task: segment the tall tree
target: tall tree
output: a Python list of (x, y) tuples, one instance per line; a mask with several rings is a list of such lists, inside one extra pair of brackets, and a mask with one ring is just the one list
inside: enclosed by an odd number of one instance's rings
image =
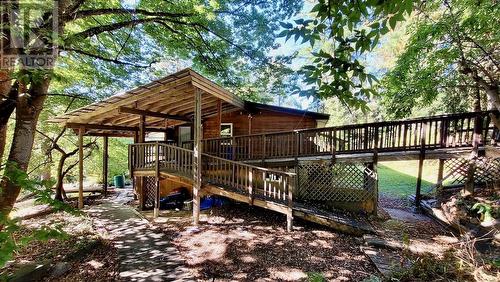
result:
[[(273, 31), (277, 29), (279, 21), (296, 13), (303, 3), (286, 0), (274, 1), (222, 0), (204, 1), (188, 0), (174, 1), (144, 0), (131, 7), (122, 5), (120, 1), (61, 0), (42, 2), (47, 5), (57, 5), (56, 9), (48, 8), (38, 13), (28, 29), (12, 17), (27, 8), (21, 1), (1, 10), (3, 46), (11, 46), (20, 37), (34, 33), (39, 35), (36, 41), (25, 41), (26, 45), (1, 51), (13, 51), (18, 58), (28, 55), (36, 55), (41, 52), (40, 43), (51, 50), (58, 49), (56, 69), (31, 69), (22, 64), (1, 71), (2, 82), (1, 94), (4, 98), (0, 104), (0, 108), (5, 108), (11, 103), (15, 103), (16, 121), (12, 144), (0, 189), (0, 212), (9, 213), (21, 188), (8, 177), (10, 172), (18, 168), (26, 172), (31, 153), (37, 121), (52, 82), (62, 79), (59, 75), (85, 64), (94, 66), (94, 75), (101, 78), (107, 75), (125, 77), (127, 73), (136, 73), (140, 69), (165, 58), (178, 58), (188, 60), (198, 69), (210, 75), (224, 78), (233, 63), (244, 59), (256, 68), (267, 64), (266, 51), (273, 47), (274, 41)], [(0, 122), (6, 121), (12, 112), (1, 111)], [(11, 92), (12, 85), (18, 85), (18, 91)], [(0, 125), (0, 129), (6, 128), (6, 122)], [(5, 143), (5, 138), (1, 138), (0, 145)], [(54, 40), (53, 32), (59, 35)], [(54, 31), (54, 21), (57, 25)]]
[(438, 100), (444, 100), (440, 103), (442, 110), (449, 111), (469, 110), (477, 108), (477, 104), (481, 99), (481, 94), (487, 97), (493, 108), (499, 109), (500, 53), (500, 35), (497, 30), (500, 25), (500, 4), (491, 1), (452, 0), (454, 1), (428, 1), (416, 8), (414, 22), (409, 30), (410, 38), (406, 45), (405, 49), (398, 59), (394, 68), (387, 75), (382, 82), (384, 103), (393, 117), (403, 117), (408, 115), (417, 107), (428, 106)]
[[(415, 1), (407, 0), (391, 0), (387, 1), (367, 0), (337, 1), (331, 0), (317, 0), (309, 15), (292, 23), (281, 23), (284, 30), (279, 35), (302, 43), (309, 42), (315, 51), (311, 63), (304, 66), (301, 71), (305, 82), (312, 87), (303, 93), (321, 98), (337, 97), (346, 105), (366, 110), (371, 96), (378, 94), (375, 74), (369, 72), (360, 57), (371, 52), (380, 42), (381, 37), (414, 13), (418, 18), (414, 34), (405, 53), (388, 79), (383, 86), (390, 88), (387, 92), (382, 88), (383, 93), (393, 97), (396, 107), (401, 96), (404, 101), (431, 101), (439, 93), (434, 86), (440, 84), (439, 88), (450, 88), (450, 83), (454, 84), (455, 92), (448, 92), (456, 98), (463, 96), (464, 89), (474, 89), (478, 87), (486, 96), (495, 109), (499, 109), (499, 34), (496, 30), (499, 24), (500, 5), (495, 1), (455, 0)], [(396, 114), (408, 113), (408, 104)], [(475, 90), (467, 91), (475, 98)], [(455, 109), (463, 106), (459, 104), (454, 104)]]
[(377, 79), (375, 75), (369, 72), (359, 57), (373, 50), (383, 35), (395, 28), (397, 23), (403, 21), (406, 15), (410, 14), (413, 9), (413, 0), (391, 0), (387, 1), (369, 0), (352, 0), (346, 1), (320, 0), (315, 3), (309, 15), (292, 23), (282, 22), (283, 31), (279, 35), (288, 39), (292, 38), (297, 42), (305, 43), (309, 42), (313, 49), (311, 62), (302, 67), (301, 72), (304, 82), (311, 86), (301, 94), (321, 98), (338, 97), (345, 105), (366, 110), (368, 101), (376, 92), (373, 86)]

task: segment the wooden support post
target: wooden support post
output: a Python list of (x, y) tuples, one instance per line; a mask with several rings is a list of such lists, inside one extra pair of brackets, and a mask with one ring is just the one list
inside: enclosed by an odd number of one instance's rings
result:
[(440, 194), (442, 191), (443, 185), (443, 181), (444, 169), (445, 159), (439, 159), (438, 170), (437, 180), (436, 187), (437, 194)]
[(419, 161), (418, 174), (416, 186), (415, 203), (416, 207), (420, 209), (421, 201), (421, 193), (422, 177), (425, 158), (426, 135), (427, 127), (427, 123), (423, 123), (422, 126), (420, 140), (421, 140), (421, 144), (419, 157)]
[(146, 135), (145, 129), (145, 125), (146, 121), (145, 120), (145, 116), (143, 115), (140, 116), (139, 131), (139, 143), (141, 143), (145, 142), (145, 133)]
[(167, 138), (169, 138), (168, 133), (169, 133), (168, 128), (168, 119), (166, 119), (165, 122), (165, 127), (164, 138), (164, 142), (167, 143), (169, 139)]
[(199, 225), (200, 205), (200, 200), (201, 178), (201, 169), (202, 165), (201, 160), (202, 155), (201, 148), (201, 136), (202, 132), (201, 123), (201, 112), (202, 94), (200, 89), (196, 89), (195, 94), (194, 128), (194, 141), (193, 164), (193, 221), (194, 225)]
[(251, 135), (252, 133), (252, 119), (253, 117), (250, 113), (248, 116), (248, 135)]
[(265, 162), (266, 154), (266, 135), (264, 134), (262, 134), (261, 142), (262, 146), (261, 145), (262, 151), (262, 164), (266, 163)]
[(83, 137), (85, 132), (85, 128), (80, 126), (79, 131), (79, 137), (78, 141), (79, 151), (79, 193), (78, 208), (81, 209), (84, 207), (83, 198), (83, 160), (84, 156), (83, 151)]
[(222, 115), (222, 101), (220, 98), (217, 102), (217, 129), (218, 127), (217, 133), (217, 137), (221, 137), (221, 133)]
[(472, 158), (468, 160), (468, 165), (466, 178), (464, 188), (461, 192), (462, 197), (473, 196), (474, 194), (474, 185), (475, 179), (474, 175), (476, 170), (476, 159), (478, 158)]
[(378, 175), (378, 154), (379, 134), (379, 130), (377, 126), (374, 131), (374, 147), (373, 160), (372, 165), (373, 165), (372, 169), (375, 174), (376, 178), (375, 185), (375, 213), (377, 213), (378, 209), (379, 189), (378, 184), (379, 180)]
[(103, 139), (103, 173), (102, 178), (103, 176), (103, 181), (104, 195), (107, 196), (108, 184), (108, 136), (104, 136)]
[(482, 142), (483, 122), (482, 116), (478, 114), (474, 119), (474, 127), (472, 147), (473, 147), (471, 154), (471, 158), (475, 158), (479, 156), (479, 148)]
[[(142, 176), (138, 177), (138, 193), (139, 205), (139, 209), (142, 210), (144, 209), (145, 200), (144, 193), (144, 178), (145, 177)], [(146, 123), (144, 114), (143, 116), (142, 114), (140, 117), (139, 125), (138, 140), (139, 143), (144, 143), (145, 141), (145, 127)], [(140, 155), (144, 156), (144, 155), (143, 151)]]
[(287, 231), (291, 233), (293, 226), (293, 188), (295, 183), (295, 179), (292, 177), (288, 178), (290, 179), (284, 178), (289, 181), (291, 182), (284, 184), (287, 186), (288, 194), (288, 199), (287, 204), (288, 208), (287, 215)]
[(331, 133), (331, 150), (332, 160), (332, 164), (335, 164), (336, 160), (336, 146), (337, 142), (336, 137), (336, 130), (332, 130)]
[[(253, 151), (252, 138), (249, 138), (248, 141), (248, 155), (245, 157), (252, 159), (253, 157)], [(248, 117), (248, 135), (252, 134), (252, 118), (253, 118), (251, 114), (249, 114)]]
[(159, 144), (160, 143), (156, 142), (155, 147), (155, 176), (156, 184), (154, 213), (152, 217), (157, 218), (159, 214), (160, 202), (160, 176), (159, 155)]
[[(134, 199), (140, 199), (139, 197), (139, 193), (138, 184), (139, 182), (137, 177), (135, 177), (133, 172), (131, 160), (129, 158), (130, 171), (130, 175), (132, 179), (132, 184), (134, 192)], [(134, 135), (133, 139), (133, 143), (138, 143), (138, 132), (135, 132)], [(134, 152), (135, 154), (131, 156), (135, 161), (136, 155), (136, 153)]]

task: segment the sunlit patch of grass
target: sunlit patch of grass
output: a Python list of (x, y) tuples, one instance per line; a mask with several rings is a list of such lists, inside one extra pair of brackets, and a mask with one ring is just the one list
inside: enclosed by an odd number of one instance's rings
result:
[[(418, 173), (418, 160), (406, 160), (402, 161), (381, 162), (378, 166), (379, 188), (380, 192), (400, 197), (406, 197), (415, 193), (415, 191)], [(437, 161), (425, 161), (422, 176), (422, 191), (426, 191), (433, 186), (437, 179), (438, 165)]]

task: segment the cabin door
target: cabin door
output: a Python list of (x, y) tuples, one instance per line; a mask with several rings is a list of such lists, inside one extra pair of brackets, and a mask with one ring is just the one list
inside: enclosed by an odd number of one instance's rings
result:
[(183, 147), (187, 146), (184, 143), (184, 142), (192, 140), (191, 136), (191, 127), (189, 126), (180, 126), (179, 128), (179, 132), (178, 139), (179, 137), (178, 144), (179, 146)]

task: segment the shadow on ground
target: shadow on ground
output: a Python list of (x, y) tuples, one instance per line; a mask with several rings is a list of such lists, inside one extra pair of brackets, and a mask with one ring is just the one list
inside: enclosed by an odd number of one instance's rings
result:
[(190, 218), (184, 215), (184, 222), (170, 213), (169, 217), (158, 220), (156, 224), (173, 237), (173, 242), (180, 251), (195, 279), (202, 280), (229, 280), (233, 279), (242, 281), (267, 280), (300, 280), (319, 273), (328, 280), (361, 280), (376, 272), (372, 265), (359, 249), (360, 241), (356, 238), (334, 232), (319, 226), (296, 220), (293, 233), (286, 232), (284, 216), (262, 209), (235, 203), (227, 206), (210, 210), (202, 218), (202, 224), (197, 228), (189, 226)]
[(188, 271), (183, 268), (184, 261), (180, 256), (175, 246), (170, 243), (170, 238), (160, 230), (151, 225), (132, 208), (121, 204), (108, 202), (97, 206), (92, 207), (86, 211), (96, 219), (96, 223), (100, 229), (105, 229), (117, 248), (120, 263), (119, 270), (119, 277), (120, 281), (181, 281), (189, 279)]

